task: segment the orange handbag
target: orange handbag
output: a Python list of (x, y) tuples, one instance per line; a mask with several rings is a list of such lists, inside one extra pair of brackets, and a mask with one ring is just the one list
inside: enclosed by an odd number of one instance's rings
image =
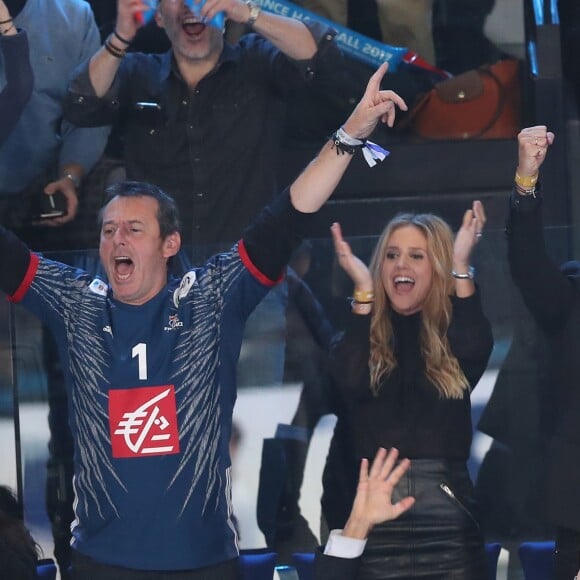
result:
[(451, 140), (510, 138), (516, 137), (520, 129), (520, 110), (521, 102), (519, 61), (512, 59), (505, 59), (491, 65), (468, 71), (452, 78), (438, 83), (413, 106), (409, 116), (410, 127), (415, 134), (426, 139)]

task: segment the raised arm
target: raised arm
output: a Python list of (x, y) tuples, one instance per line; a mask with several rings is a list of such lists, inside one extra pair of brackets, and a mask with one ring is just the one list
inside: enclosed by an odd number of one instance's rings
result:
[(326, 144), (318, 155), (306, 168), (290, 187), (289, 193), (280, 196), (260, 214), (252, 226), (244, 233), (242, 245), (252, 265), (271, 281), (278, 279), (291, 254), (310, 223), (310, 215), (318, 211), (331, 195), (350, 163), (353, 153), (364, 144), (363, 140), (369, 135), (381, 120), (391, 127), (394, 122), (396, 105), (406, 111), (405, 102), (394, 91), (380, 90), (380, 82), (388, 67), (384, 63), (370, 78), (365, 94), (341, 130)]
[[(347, 143), (341, 143), (337, 145), (336, 140), (330, 140), (323, 148), (319, 154), (307, 167), (291, 186), (291, 198), (293, 206), (299, 211), (305, 213), (312, 213), (318, 211), (329, 198), (342, 178), (352, 159), (352, 154), (345, 153), (343, 147)], [(396, 107), (407, 111), (407, 106), (401, 97), (392, 91), (380, 89), (380, 83), (389, 66), (384, 62), (370, 78), (364, 95), (344, 125), (343, 128), (347, 136), (356, 140), (366, 139), (372, 132), (381, 120), (392, 128), (395, 118)], [(338, 141), (342, 140), (337, 136)]]
[(339, 265), (352, 280), (354, 288), (353, 292), (352, 313), (359, 315), (369, 315), (372, 309), (372, 302), (374, 298), (374, 289), (372, 277), (368, 266), (353, 253), (349, 243), (343, 238), (342, 229), (339, 223), (334, 223), (331, 227), (331, 232), (335, 250)]
[(97, 97), (103, 97), (112, 85), (122, 60), (120, 56), (135, 36), (139, 26), (139, 14), (148, 10), (151, 7), (141, 0), (118, 0), (117, 9), (117, 18), (114, 32), (105, 43), (94, 55), (90, 60), (89, 69), (90, 82)]
[(462, 223), (455, 239), (453, 257), (453, 269), (452, 274), (455, 279), (455, 285), (456, 295), (461, 298), (465, 298), (471, 296), (475, 291), (470, 263), (471, 255), (475, 246), (483, 235), (483, 230), (486, 220), (483, 204), (479, 201), (474, 201), (471, 209), (468, 209), (464, 214)]
[[(229, 20), (242, 24), (250, 23), (255, 31), (271, 42), (282, 52), (290, 58), (297, 60), (304, 60), (312, 58), (317, 50), (317, 43), (306, 26), (298, 20), (278, 15), (264, 11), (256, 7), (253, 11), (247, 3), (241, 0), (207, 0), (201, 9), (201, 14), (209, 19), (222, 10)], [(250, 19), (251, 15), (256, 20), (252, 23)]]
[(548, 131), (546, 126), (534, 126), (522, 130), (518, 136), (518, 164), (516, 175), (515, 187), (510, 200), (510, 213), (507, 227), (508, 241), (508, 256), (511, 274), (515, 283), (519, 288), (526, 305), (536, 320), (545, 331), (549, 332), (558, 330), (568, 316), (574, 302), (575, 290), (570, 280), (560, 272), (558, 267), (548, 255), (544, 241), (541, 209), (542, 205), (542, 197), (538, 188), (540, 168), (554, 139), (554, 134)]

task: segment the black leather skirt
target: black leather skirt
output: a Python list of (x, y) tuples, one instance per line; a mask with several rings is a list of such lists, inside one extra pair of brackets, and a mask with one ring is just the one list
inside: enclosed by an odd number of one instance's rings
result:
[(397, 501), (408, 495), (415, 497), (416, 501), (413, 507), (398, 519), (375, 527), (368, 540), (362, 559), (358, 580), (398, 579), (405, 580), (416, 578), (427, 580), (488, 580), (484, 542), (475, 513), (472, 484), (464, 462), (440, 460), (412, 460), (410, 469), (396, 488), (393, 501)]

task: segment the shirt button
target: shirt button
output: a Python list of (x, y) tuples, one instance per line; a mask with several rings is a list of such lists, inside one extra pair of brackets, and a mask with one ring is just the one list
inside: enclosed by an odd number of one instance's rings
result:
[(154, 135), (156, 131), (154, 130), (156, 129), (151, 129), (149, 132), (150, 135)]
[(333, 39), (333, 35), (329, 34), (328, 33), (325, 37), (325, 38), (327, 41), (331, 41)]
[(197, 157), (193, 159), (194, 163), (198, 163), (202, 160), (198, 157)]
[(79, 96), (77, 99), (77, 103), (82, 103), (84, 102), (84, 98), (83, 96)]
[(188, 105), (188, 101), (187, 99), (183, 99), (182, 101), (182, 105), (186, 106)]
[(201, 198), (205, 197), (204, 196), (204, 193), (200, 192), (198, 192), (197, 194), (196, 192), (196, 197)]
[(309, 68), (306, 69), (306, 77), (309, 79), (313, 79), (315, 75), (315, 73), (313, 69), (309, 67)]
[(198, 95), (200, 94), (200, 90), (199, 89), (195, 89), (194, 94)]

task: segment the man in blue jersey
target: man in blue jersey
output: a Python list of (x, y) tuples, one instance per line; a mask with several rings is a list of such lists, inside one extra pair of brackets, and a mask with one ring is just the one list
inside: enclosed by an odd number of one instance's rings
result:
[(345, 124), (292, 185), (259, 215), (232, 250), (209, 259), (203, 267), (190, 270), (180, 280), (168, 277), (168, 262), (180, 251), (181, 239), (174, 201), (157, 187), (137, 181), (114, 185), (101, 212), (100, 259), (108, 280), (90, 277), (86, 272), (37, 256), (9, 232), (0, 229), (0, 255), (5, 256), (0, 275), (0, 288), (41, 318), (57, 338), (68, 392), (71, 430), (75, 440), (74, 470), (75, 508), (72, 572), (73, 580), (130, 579), (162, 580), (170, 570), (174, 580), (218, 580), (238, 578), (238, 548), (231, 503), (231, 467), (228, 449), (236, 391), (235, 373), (245, 319), (277, 280), (312, 216), (331, 195), (357, 148), (369, 147), (363, 142), (381, 119), (392, 127), (396, 106), (406, 109), (403, 100), (391, 91), (380, 91), (380, 81), (387, 68), (384, 64), (371, 78), (364, 96)]

